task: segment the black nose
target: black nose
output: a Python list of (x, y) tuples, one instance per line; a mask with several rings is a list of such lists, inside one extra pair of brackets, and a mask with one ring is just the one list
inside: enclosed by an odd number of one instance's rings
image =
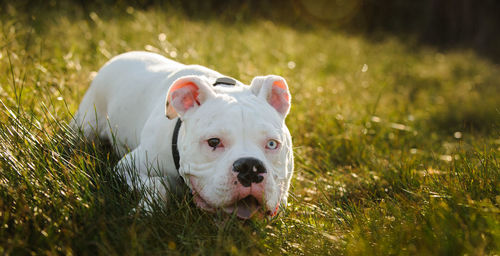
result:
[(248, 158), (241, 158), (233, 163), (233, 171), (238, 173), (237, 177), (239, 182), (245, 187), (249, 187), (253, 183), (259, 183), (263, 181), (264, 177), (258, 174), (267, 172), (265, 168), (263, 163), (259, 160), (254, 158), (246, 157)]

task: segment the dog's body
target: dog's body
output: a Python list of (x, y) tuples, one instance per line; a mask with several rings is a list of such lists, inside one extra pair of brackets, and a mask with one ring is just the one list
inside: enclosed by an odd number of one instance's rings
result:
[[(90, 138), (98, 137), (112, 141), (118, 154), (123, 156), (117, 167), (120, 171), (132, 166), (137, 172), (140, 182), (163, 196), (166, 189), (173, 189), (180, 175), (193, 192), (196, 205), (210, 211), (220, 208), (228, 212), (235, 212), (242, 218), (249, 218), (261, 208), (268, 215), (275, 215), (279, 206), (285, 207), (293, 168), (293, 159), (291, 138), (284, 121), (290, 106), (290, 97), (286, 83), (283, 78), (276, 76), (256, 77), (248, 87), (237, 81), (234, 86), (221, 85), (213, 86), (214, 82), (223, 75), (207, 68), (196, 65), (184, 65), (156, 54), (143, 52), (130, 52), (118, 56), (109, 61), (98, 73), (86, 94), (73, 121), (73, 125), (82, 129), (85, 135)], [(182, 119), (182, 124), (179, 131), (177, 147), (180, 155), (180, 169), (176, 169), (172, 152), (172, 138), (178, 117)], [(133, 184), (131, 176), (126, 173), (128, 184)]]

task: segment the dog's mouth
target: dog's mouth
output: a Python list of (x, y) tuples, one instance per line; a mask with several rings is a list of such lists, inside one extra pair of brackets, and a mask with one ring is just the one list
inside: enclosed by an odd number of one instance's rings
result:
[[(223, 211), (229, 214), (236, 214), (237, 217), (241, 219), (249, 219), (257, 213), (262, 209), (260, 202), (254, 196), (251, 195), (239, 200), (234, 203), (224, 207), (221, 207)], [(194, 193), (194, 200), (197, 206), (204, 210), (215, 213), (216, 209), (206, 202), (198, 193)]]
[(223, 208), (226, 213), (230, 213), (231, 214), (235, 213), (237, 217), (241, 218), (242, 219), (249, 219), (255, 214), (262, 208), (260, 203), (259, 202), (254, 196), (250, 195), (246, 197), (237, 201), (233, 204), (225, 207)]
[(249, 219), (256, 215), (259, 217), (274, 217), (278, 213), (280, 202), (277, 202), (275, 207), (269, 208), (264, 202), (264, 197), (258, 197), (252, 194), (243, 195), (244, 197), (233, 202), (228, 203), (224, 206), (214, 206), (214, 204), (204, 199), (201, 195), (196, 188), (195, 183), (191, 177), (190, 182), (192, 186), (193, 199), (197, 207), (203, 210), (214, 213), (219, 209), (228, 214), (235, 214), (238, 218), (243, 219)]

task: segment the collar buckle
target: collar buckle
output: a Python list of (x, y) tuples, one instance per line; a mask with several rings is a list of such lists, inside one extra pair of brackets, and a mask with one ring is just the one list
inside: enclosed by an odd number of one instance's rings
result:
[(236, 80), (232, 78), (228, 77), (220, 77), (219, 79), (218, 77), (213, 85), (214, 86), (220, 85), (224, 85), (235, 86), (236, 84)]

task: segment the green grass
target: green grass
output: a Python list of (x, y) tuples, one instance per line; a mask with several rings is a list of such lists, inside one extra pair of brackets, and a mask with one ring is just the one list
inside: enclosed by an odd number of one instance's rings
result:
[[(468, 50), (441, 52), (386, 36), (384, 40), (373, 42), (362, 37), (317, 27), (299, 29), (261, 19), (228, 22), (214, 18), (193, 19), (170, 7), (147, 9), (119, 8), (111, 10), (84, 10), (80, 7), (62, 4), (25, 10), (7, 3), (0, 12), (0, 123), (0, 254), (160, 254), (203, 255), (207, 254), (382, 255), (494, 255), (500, 254), (500, 67), (480, 58)], [(150, 214), (136, 209), (141, 191), (131, 191), (112, 169), (118, 159), (106, 145), (90, 143), (66, 127), (95, 73), (110, 57), (129, 50), (146, 50), (160, 53), (182, 62), (204, 65), (248, 83), (256, 75), (277, 74), (287, 78), (293, 98), (292, 111), (286, 120), (293, 136), (296, 166), (287, 210), (275, 219), (243, 221), (225, 216), (204, 213), (194, 206), (189, 195), (171, 198), (168, 204), (157, 202)]]

